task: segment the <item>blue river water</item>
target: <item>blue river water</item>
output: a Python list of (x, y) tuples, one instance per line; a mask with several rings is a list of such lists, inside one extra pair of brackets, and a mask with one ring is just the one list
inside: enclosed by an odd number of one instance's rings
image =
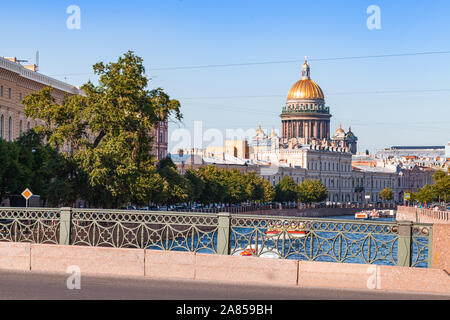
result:
[[(294, 239), (290, 238), (280, 239), (270, 239), (265, 236), (266, 228), (259, 226), (254, 228), (232, 227), (230, 246), (231, 254), (238, 255), (245, 249), (251, 249), (263, 258), (281, 258), (308, 261), (340, 262), (351, 263), (385, 265), (397, 265), (397, 236), (390, 234), (376, 234), (341, 232), (329, 232), (315, 231), (314, 236)], [(217, 232), (203, 232), (190, 237), (179, 238), (149, 246), (149, 249), (159, 249), (177, 251), (193, 251), (201, 253), (214, 253), (217, 248)], [(428, 253), (428, 237), (416, 237), (412, 245), (412, 263), (414, 267), (426, 268)], [(326, 220), (354, 220), (354, 215), (350, 216), (343, 216), (327, 217)], [(376, 221), (393, 221), (393, 218), (380, 218)]]

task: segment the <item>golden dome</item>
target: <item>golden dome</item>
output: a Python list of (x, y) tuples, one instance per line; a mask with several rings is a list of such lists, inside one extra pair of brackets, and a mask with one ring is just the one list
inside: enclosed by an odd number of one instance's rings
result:
[(313, 80), (309, 79), (301, 79), (293, 85), (288, 94), (287, 100), (308, 99), (324, 99), (324, 95), (322, 90)]
[(345, 132), (342, 128), (341, 123), (340, 123), (339, 127), (336, 132), (336, 134), (339, 133), (341, 133), (345, 134)]

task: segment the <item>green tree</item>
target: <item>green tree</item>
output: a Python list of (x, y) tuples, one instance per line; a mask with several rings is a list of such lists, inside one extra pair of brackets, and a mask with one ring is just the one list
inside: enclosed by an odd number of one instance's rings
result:
[(21, 178), (24, 176), (23, 169), (19, 162), (19, 151), (16, 145), (12, 142), (8, 142), (0, 138), (0, 201), (8, 196), (8, 195), (16, 193), (20, 190)]
[(390, 201), (393, 200), (394, 196), (392, 189), (388, 188), (384, 188), (380, 193), (380, 198), (386, 200), (386, 201)]
[(442, 199), (446, 203), (448, 198), (449, 200), (450, 190), (450, 175), (442, 171), (437, 171), (433, 176), (434, 184), (434, 188), (436, 196), (437, 198), (440, 203)]
[[(70, 147), (70, 156), (80, 168), (87, 173), (89, 187), (101, 193), (107, 207), (112, 206), (118, 207), (129, 202), (139, 204), (147, 202), (155, 193), (155, 187), (151, 182), (160, 181), (155, 175), (154, 158), (152, 158), (153, 130), (162, 121), (166, 121), (171, 115), (181, 121), (180, 105), (178, 101), (172, 99), (160, 89), (148, 90), (148, 83), (142, 59), (130, 51), (119, 58), (117, 62), (106, 64), (101, 62), (94, 65), (93, 71), (100, 78), (97, 86), (89, 82), (81, 87), (85, 95), (66, 96), (62, 104), (57, 104), (51, 95), (52, 89), (47, 87), (37, 93), (31, 94), (24, 99), (25, 113), (28, 117), (39, 118), (45, 121), (44, 125), (35, 128), (36, 132), (43, 135), (50, 144), (62, 152), (62, 147)], [(156, 190), (162, 186), (158, 183)]]
[[(172, 158), (167, 157), (159, 162), (156, 168), (156, 172), (162, 179), (163, 186), (162, 188), (163, 190), (165, 201), (159, 203), (172, 204), (177, 204), (187, 202), (189, 197), (188, 188), (188, 182), (185, 177), (181, 175), (178, 171), (176, 166), (171, 159)], [(162, 197), (159, 201), (163, 201)]]
[(436, 194), (436, 190), (433, 185), (427, 184), (421, 189), (416, 193), (414, 195), (414, 199), (409, 199), (412, 201), (417, 201), (423, 203), (428, 203), (433, 202), (437, 198)]
[(205, 186), (206, 184), (198, 170), (190, 169), (186, 171), (185, 175), (184, 175), (187, 180), (188, 190), (188, 195), (190, 202), (201, 203), (203, 203), (204, 198)]
[(320, 180), (315, 180), (307, 179), (299, 185), (299, 201), (303, 203), (315, 203), (322, 202), (326, 200), (328, 195), (328, 191), (325, 187)]
[(264, 190), (264, 197), (263, 202), (268, 203), (268, 202), (272, 202), (275, 198), (275, 189), (271, 184), (270, 182), (262, 178), (261, 177), (262, 181), (261, 182), (263, 186)]
[(198, 173), (202, 180), (204, 184), (204, 191), (202, 195), (201, 203), (204, 204), (219, 203), (223, 203), (228, 196), (227, 195), (228, 191), (226, 182), (224, 178), (223, 170), (219, 170), (216, 166), (210, 165), (198, 169)]
[(264, 182), (265, 180), (254, 172), (250, 172), (246, 174), (245, 173), (246, 195), (247, 200), (259, 203), (262, 202), (267, 202), (265, 201), (266, 195), (266, 188)]
[(296, 184), (291, 176), (283, 176), (283, 177), (277, 185), (276, 184), (275, 191), (275, 201), (280, 202), (291, 202), (298, 201), (299, 195), (299, 186)]

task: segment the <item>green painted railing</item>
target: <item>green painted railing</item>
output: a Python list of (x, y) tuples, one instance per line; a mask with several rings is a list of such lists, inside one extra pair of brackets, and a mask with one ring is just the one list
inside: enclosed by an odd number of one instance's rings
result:
[(0, 208), (0, 242), (16, 242), (125, 248), (144, 248), (162, 250), (198, 252), (231, 255), (249, 255), (261, 257), (348, 263), (379, 264), (418, 267), (431, 267), (433, 228), (431, 224), (417, 224), (409, 222), (338, 220), (317, 218), (275, 217), (224, 213), (215, 214), (168, 212), (150, 212), (115, 210), (83, 209), (65, 208), (58, 209), (30, 208)]

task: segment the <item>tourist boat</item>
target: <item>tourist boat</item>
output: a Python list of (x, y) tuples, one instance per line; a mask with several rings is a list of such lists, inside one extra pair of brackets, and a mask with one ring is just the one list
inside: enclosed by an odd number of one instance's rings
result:
[(369, 219), (369, 213), (365, 211), (360, 211), (362, 212), (357, 212), (355, 215), (355, 219)]
[(263, 258), (281, 259), (280, 258), (280, 256), (276, 253), (271, 251), (267, 251), (261, 248), (257, 251), (255, 244), (250, 246), (247, 246), (245, 249), (236, 251), (233, 255), (236, 256), (250, 257), (253, 256)]
[(370, 214), (370, 219), (376, 219), (380, 218), (380, 213), (374, 209)]
[(287, 223), (283, 226), (278, 223), (277, 225), (269, 224), (269, 226), (265, 233), (267, 238), (274, 238), (278, 237), (283, 238), (295, 238), (293, 239), (303, 238), (307, 236), (309, 232), (305, 226), (304, 222), (297, 224), (293, 221), (290, 225)]

